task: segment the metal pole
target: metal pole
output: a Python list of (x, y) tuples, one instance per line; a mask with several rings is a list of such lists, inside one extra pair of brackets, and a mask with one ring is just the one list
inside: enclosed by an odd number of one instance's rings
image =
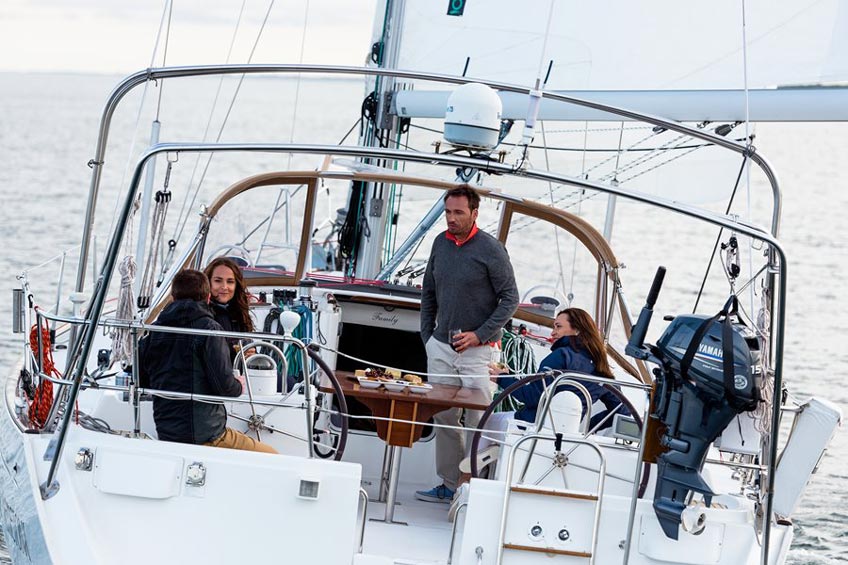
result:
[(766, 497), (763, 516), (763, 533), (761, 555), (761, 565), (769, 565), (769, 548), (771, 533), (771, 521), (773, 510), (773, 495), (778, 446), (778, 442), (781, 412), (779, 406), (782, 388), (785, 316), (787, 278), (787, 269), (785, 253), (781, 246), (775, 242), (772, 246), (773, 254), (779, 261), (777, 300), (778, 310), (775, 338), (775, 349), (774, 388), (772, 411), (771, 435), (768, 453), (766, 485)]
[(73, 376), (74, 382), (70, 389), (63, 418), (59, 428), (55, 452), (52, 459), (46, 480), (40, 486), (42, 499), (47, 500), (58, 492), (59, 486), (56, 477), (63, 452), (66, 436), (71, 423), (72, 409), (77, 399), (86, 368), (86, 363), (92, 347), (97, 329), (97, 323), (103, 310), (111, 278), (114, 272), (123, 237), (132, 209), (143, 166), (152, 155), (147, 154), (136, 166), (125, 201), (115, 225), (115, 231), (106, 253), (101, 273), (97, 281), (86, 317), (86, 323), (79, 348), (75, 346), (69, 352), (70, 358), (69, 367), (76, 367)]
[(387, 443), (384, 448), (384, 453), (378, 491), (378, 502), (385, 502), (387, 493), (388, 483), (388, 477), (391, 466), (391, 446)]
[(132, 374), (129, 394), (133, 404), (134, 416), (134, 437), (140, 437), (141, 427), (141, 417), (140, 396), (139, 389), (140, 385), (139, 372), (139, 360), (138, 349), (139, 345), (138, 340), (138, 329), (134, 326), (131, 331), (133, 348), (133, 359)]
[[(137, 86), (149, 80), (182, 77), (233, 74), (286, 73), (315, 74), (343, 74), (429, 80), (449, 84), (464, 84), (473, 80), (465, 77), (391, 69), (317, 65), (250, 65), (217, 65), (186, 67), (152, 68), (137, 72), (124, 79), (112, 92), (102, 113), (95, 156), (89, 163), (93, 170), (86, 210), (76, 288), (79, 293), (84, 289), (84, 273), (86, 269), (89, 247), (107, 143), (113, 115), (118, 105), (125, 95)], [(771, 229), (771, 234), (776, 236), (779, 230), (782, 201), (777, 177), (768, 162), (751, 148), (717, 135), (652, 115), (625, 110), (605, 104), (546, 91), (541, 96), (554, 101), (569, 103), (606, 112), (634, 120), (642, 121), (702, 140), (749, 157), (765, 172), (771, 186), (774, 200)], [(488, 81), (477, 81), (501, 91), (528, 94), (533, 90), (524, 86)]]
[[(277, 212), (280, 208), (280, 200), (285, 189), (280, 187), (274, 206), (270, 215), (268, 218), (268, 222), (263, 239), (258, 248), (255, 260), (255, 264), (258, 264), (260, 260), (272, 228), (273, 222)], [(285, 206), (289, 205), (286, 202)]]
[(312, 383), (308, 373), (308, 366), (309, 360), (306, 346), (301, 341), (293, 339), (293, 344), (300, 348), (302, 357), (303, 376), (304, 394), (306, 406), (307, 418), (307, 441), (309, 458), (315, 458), (314, 447), (314, 421), (313, 417), (315, 410), (315, 406), (314, 399), (312, 395)]
[[(64, 275), (67, 252), (63, 252), (60, 265), (60, 270), (57, 283), (57, 290), (56, 303), (54, 309), (54, 313), (58, 315), (61, 302), (62, 291)], [(55, 322), (50, 329), (55, 329)]]
[[(141, 213), (139, 219), (139, 230), (135, 258), (136, 265), (142, 265), (145, 254), (145, 243), (147, 239), (147, 234), (149, 222), (154, 180), (155, 180), (156, 163), (156, 159), (151, 159), (148, 163), (146, 170), (145, 182), (141, 197)], [(159, 142), (161, 125), (158, 120), (154, 120), (151, 127), (150, 142), (151, 147)]]
[(643, 416), (640, 445), (637, 454), (634, 477), (633, 486), (628, 514), (628, 523), (625, 541), (623, 565), (627, 565), (629, 560), (636, 509), (638, 501), (638, 496), (639, 486), (641, 479), (643, 465), (642, 464), (646, 442), (648, 426), (648, 419), (650, 415), (650, 394), (648, 394), (646, 409)]
[(384, 518), (386, 523), (394, 523), (394, 507), (396, 503), (399, 473), (402, 453), (402, 448), (398, 446), (391, 446), (391, 459), (389, 479), (388, 490), (386, 501), (385, 514)]
[(444, 200), (440, 197), (422, 219), (407, 238), (396, 251), (392, 257), (379, 272), (376, 277), (377, 280), (387, 280), (409, 253), (414, 249), (435, 223), (441, 216), (444, 210)]

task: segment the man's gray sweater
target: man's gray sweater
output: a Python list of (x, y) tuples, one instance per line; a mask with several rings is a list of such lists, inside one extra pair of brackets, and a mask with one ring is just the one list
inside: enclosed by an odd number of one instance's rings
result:
[(497, 239), (479, 230), (473, 237), (460, 246), (446, 237), (446, 231), (439, 235), (434, 242), (424, 276), (421, 303), (421, 337), (425, 344), (431, 336), (444, 343), (449, 343), (449, 330), (474, 331), (482, 343), (498, 338), (501, 329), (511, 318), (517, 308), (519, 299), (512, 266), (505, 248)]

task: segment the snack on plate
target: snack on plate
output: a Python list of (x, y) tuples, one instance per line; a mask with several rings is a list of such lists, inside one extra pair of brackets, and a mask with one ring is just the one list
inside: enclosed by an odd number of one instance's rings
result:
[(395, 377), (387, 371), (381, 368), (366, 368), (364, 371), (364, 377), (375, 380), (382, 381), (380, 382), (394, 381)]
[(402, 376), (402, 380), (406, 381), (412, 384), (422, 384), (423, 380), (420, 376), (412, 374), (405, 374)]
[(384, 384), (377, 380), (362, 376), (363, 377), (357, 377), (360, 386), (365, 389), (377, 389)]
[(354, 372), (354, 376), (357, 377), (365, 377), (366, 375), (366, 373), (364, 369), (356, 369)]

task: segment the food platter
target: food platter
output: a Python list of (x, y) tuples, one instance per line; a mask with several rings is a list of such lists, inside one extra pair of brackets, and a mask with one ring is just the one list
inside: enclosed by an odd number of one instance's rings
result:
[(432, 385), (425, 383), (421, 377), (417, 375), (409, 373), (401, 375), (401, 372), (393, 369), (373, 368), (355, 370), (354, 377), (363, 389), (377, 389), (383, 387), (387, 390), (393, 392), (401, 392), (406, 389), (417, 394), (425, 394), (433, 389)]

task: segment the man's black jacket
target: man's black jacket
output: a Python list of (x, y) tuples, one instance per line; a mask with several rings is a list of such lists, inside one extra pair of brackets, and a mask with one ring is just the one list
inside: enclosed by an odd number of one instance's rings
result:
[[(142, 385), (155, 389), (197, 394), (235, 397), (242, 393), (241, 384), (233, 378), (228, 345), (223, 337), (219, 337), (153, 332), (140, 342), (139, 372)], [(165, 399), (157, 396), (154, 400), (154, 418), (159, 438), (168, 441), (201, 444), (217, 439), (224, 432), (226, 425), (226, 411), (224, 405), (198, 401)], [(216, 330), (222, 330), (205, 303), (186, 299), (175, 301), (166, 307), (159, 316), (155, 325), (185, 328)]]

